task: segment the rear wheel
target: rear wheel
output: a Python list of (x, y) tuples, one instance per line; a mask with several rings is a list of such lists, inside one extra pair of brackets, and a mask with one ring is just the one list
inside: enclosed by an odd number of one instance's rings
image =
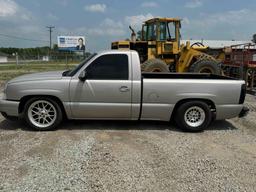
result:
[(198, 61), (197, 61), (190, 66), (189, 71), (189, 72), (200, 73), (208, 73), (212, 74), (221, 75), (221, 69), (218, 62), (217, 62), (213, 60), (200, 60)]
[(48, 98), (41, 97), (37, 97), (31, 99), (26, 103), (24, 111), (25, 119), (28, 124), (33, 128), (40, 131), (51, 130), (55, 128), (61, 123), (63, 117), (62, 112), (62, 111), (59, 105), (55, 100)]
[(142, 64), (141, 69), (142, 67), (142, 71), (147, 72), (169, 72), (169, 69), (167, 64), (163, 61), (159, 59), (151, 59), (146, 61)]
[(180, 128), (186, 131), (195, 132), (202, 131), (206, 128), (207, 128), (210, 123), (212, 119), (212, 114), (210, 108), (205, 102), (197, 101), (190, 101), (180, 105), (177, 110), (175, 116), (175, 121), (179, 128)]

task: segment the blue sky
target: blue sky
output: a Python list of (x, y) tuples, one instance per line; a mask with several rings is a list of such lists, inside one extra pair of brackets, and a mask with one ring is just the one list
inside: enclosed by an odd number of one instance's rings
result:
[[(193, 39), (246, 40), (250, 40), (256, 31), (256, 0), (250, 0), (171, 0), (139, 0), (135, 1), (119, 0), (101, 0), (97, 1), (93, 0), (0, 0), (0, 47), (31, 47), (48, 45), (49, 33), (45, 27), (48, 25), (54, 25), (53, 42), (57, 42), (56, 35), (81, 35), (86, 37), (86, 49), (93, 52), (105, 49), (109, 49), (112, 41), (130, 37), (129, 25), (134, 26), (136, 30), (140, 30), (141, 22), (154, 16), (169, 17), (178, 17), (182, 19), (182, 39)], [(36, 39), (41, 41), (31, 41), (8, 38), (2, 35), (16, 36), (31, 39)]]

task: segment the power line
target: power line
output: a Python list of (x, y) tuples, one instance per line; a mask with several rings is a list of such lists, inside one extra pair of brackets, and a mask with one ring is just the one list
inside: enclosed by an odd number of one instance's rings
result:
[(50, 42), (46, 40), (33, 39), (25, 38), (16, 36), (3, 34), (0, 33), (0, 36), (4, 36), (4, 37), (17, 39), (21, 40), (32, 41), (36, 41), (39, 42), (37, 41), (42, 42)]
[(50, 34), (50, 50), (52, 47), (52, 32), (53, 30), (52, 29), (56, 27), (54, 26), (46, 26), (47, 29), (48, 27)]

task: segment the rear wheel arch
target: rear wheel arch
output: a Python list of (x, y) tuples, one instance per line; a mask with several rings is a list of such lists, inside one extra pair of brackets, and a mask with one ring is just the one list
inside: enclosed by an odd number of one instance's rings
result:
[(214, 104), (211, 100), (205, 99), (185, 99), (187, 100), (182, 100), (176, 105), (172, 115), (174, 121), (179, 128), (185, 131), (193, 132), (197, 132), (205, 130), (210, 124), (214, 118)]
[(175, 105), (173, 110), (172, 111), (171, 117), (170, 120), (173, 120), (174, 117), (176, 112), (177, 112), (177, 109), (183, 104), (187, 102), (195, 101), (199, 101), (204, 102), (209, 105), (212, 112), (213, 113), (217, 112), (216, 111), (216, 107), (215, 104), (212, 100), (208, 99), (196, 98), (192, 98), (188, 99), (183, 99), (178, 101)]

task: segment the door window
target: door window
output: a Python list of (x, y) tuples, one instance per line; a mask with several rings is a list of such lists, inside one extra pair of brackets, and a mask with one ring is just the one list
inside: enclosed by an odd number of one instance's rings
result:
[(160, 25), (160, 39), (158, 40), (163, 41), (164, 41), (168, 38), (166, 38), (167, 33), (165, 33), (169, 31), (166, 30), (166, 22), (161, 22)]
[(154, 24), (149, 24), (147, 27), (147, 40), (150, 41), (155, 41), (156, 40), (157, 32), (156, 24), (152, 23)]
[(109, 55), (105, 55), (101, 56), (92, 62), (86, 69), (87, 75), (87, 79), (104, 80), (128, 80), (129, 73), (128, 66), (128, 56), (125, 54), (107, 54)]

